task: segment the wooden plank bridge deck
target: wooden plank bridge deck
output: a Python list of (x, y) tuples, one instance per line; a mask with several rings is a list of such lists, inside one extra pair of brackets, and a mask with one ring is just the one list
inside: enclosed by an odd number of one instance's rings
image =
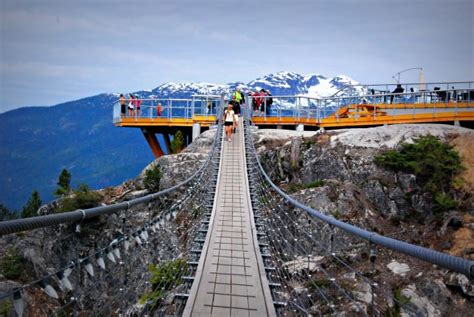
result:
[(212, 215), (206, 240), (199, 263), (194, 283), (183, 315), (188, 316), (276, 316), (275, 311), (258, 244), (249, 191), (245, 157), (245, 151), (243, 133), (243, 129), (235, 135), (230, 143), (224, 137), (222, 151), (218, 181)]

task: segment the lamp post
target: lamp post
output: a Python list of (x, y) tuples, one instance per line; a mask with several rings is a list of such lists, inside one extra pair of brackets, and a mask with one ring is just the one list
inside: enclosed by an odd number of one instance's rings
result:
[[(424, 78), (423, 72), (423, 68), (421, 67), (415, 67), (411, 68), (405, 69), (396, 73), (391, 77), (396, 80), (397, 84), (400, 84), (400, 75), (405, 72), (412, 70), (420, 70), (420, 84), (421, 86), (421, 81), (423, 76)], [(423, 77), (423, 81), (424, 81), (424, 79)]]

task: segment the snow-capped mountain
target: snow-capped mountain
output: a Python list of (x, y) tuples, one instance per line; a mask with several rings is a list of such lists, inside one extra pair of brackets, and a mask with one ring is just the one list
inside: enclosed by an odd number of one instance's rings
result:
[[(4, 168), (0, 180), (0, 188), (6, 189), (0, 192), (0, 203), (19, 210), (34, 189), (39, 191), (44, 201), (52, 199), (57, 177), (62, 168), (66, 168), (72, 173), (74, 184), (86, 183), (93, 188), (101, 188), (117, 184), (136, 175), (152, 160), (152, 156), (140, 133), (133, 129), (117, 129), (111, 123), (112, 106), (117, 100), (120, 94), (100, 94), (50, 107), (20, 108), (0, 115), (0, 135), (8, 136), (0, 146), (0, 165)], [(236, 82), (225, 84), (199, 83), (166, 83), (152, 90), (132, 92), (143, 98), (151, 97), (166, 98), (188, 98), (196, 94), (229, 94), (240, 86), (244, 92), (263, 88), (271, 91), (273, 95), (307, 95), (319, 97), (329, 96), (356, 82), (345, 76), (329, 78), (319, 75), (301, 75), (289, 72), (279, 72), (261, 77), (248, 83)]]
[(261, 88), (271, 91), (273, 95), (308, 95), (309, 90), (318, 86), (327, 81), (326, 77), (318, 74), (302, 75), (291, 72), (286, 72), (285, 71), (267, 75), (250, 82), (248, 86), (252, 88)]
[[(150, 98), (154, 97), (161, 98), (188, 98), (194, 95), (219, 95), (222, 93), (229, 94), (239, 86), (245, 93), (261, 89), (270, 90), (273, 95), (301, 95), (321, 98), (331, 96), (346, 89), (353, 93), (353, 86), (359, 83), (346, 76), (341, 75), (331, 78), (318, 74), (301, 75), (293, 72), (282, 71), (276, 73), (263, 76), (247, 83), (237, 82), (225, 84), (201, 83), (179, 83), (169, 82), (161, 85), (150, 91), (141, 91), (133, 94), (137, 94), (143, 98)], [(361, 91), (361, 87), (355, 89)], [(345, 92), (346, 95), (350, 92)], [(338, 95), (345, 95), (343, 93)]]

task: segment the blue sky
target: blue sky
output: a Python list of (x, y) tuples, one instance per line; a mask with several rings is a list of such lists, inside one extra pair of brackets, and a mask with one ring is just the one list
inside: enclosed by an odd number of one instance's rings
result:
[[(152, 1), (101, 1), (0, 0), (0, 112), (23, 106), (51, 105), (104, 92), (127, 92), (153, 88), (165, 82), (199, 81), (217, 83), (240, 81), (247, 82), (263, 75), (283, 70), (292, 71), (302, 74), (318, 73), (329, 77), (343, 74), (363, 83), (380, 83), (393, 82), (392, 75), (401, 70), (411, 67), (424, 67), (426, 81), (474, 80), (474, 0), (342, 0), (232, 1), (228, 0)], [(417, 81), (417, 71), (402, 74), (402, 81)]]

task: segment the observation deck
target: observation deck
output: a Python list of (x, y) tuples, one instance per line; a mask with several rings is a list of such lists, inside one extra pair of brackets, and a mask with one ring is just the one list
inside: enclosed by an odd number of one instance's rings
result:
[[(264, 96), (258, 97), (246, 96), (246, 103), (241, 106), (243, 112), (249, 112), (252, 123), (259, 127), (294, 129), (301, 131), (306, 129), (362, 127), (389, 124), (414, 123), (447, 123), (459, 125), (471, 125), (474, 120), (474, 82), (447, 82), (443, 83), (429, 83), (425, 84), (411, 83), (400, 85), (368, 85), (350, 86), (327, 98), (317, 98), (306, 96)], [(203, 131), (214, 125), (229, 100), (224, 96), (194, 96), (188, 99), (139, 99), (141, 103), (140, 112), (127, 110), (123, 115), (118, 102), (114, 105), (113, 121), (116, 126), (140, 128), (156, 157), (164, 154), (162, 147), (166, 147), (167, 154), (171, 152), (171, 138), (178, 130), (182, 132), (187, 145)], [(163, 141), (159, 143), (156, 135), (162, 135)], [(337, 96), (341, 92), (351, 96)], [(254, 99), (260, 104), (255, 108)], [(158, 104), (162, 105), (158, 112)], [(269, 102), (271, 97), (273, 102)]]

